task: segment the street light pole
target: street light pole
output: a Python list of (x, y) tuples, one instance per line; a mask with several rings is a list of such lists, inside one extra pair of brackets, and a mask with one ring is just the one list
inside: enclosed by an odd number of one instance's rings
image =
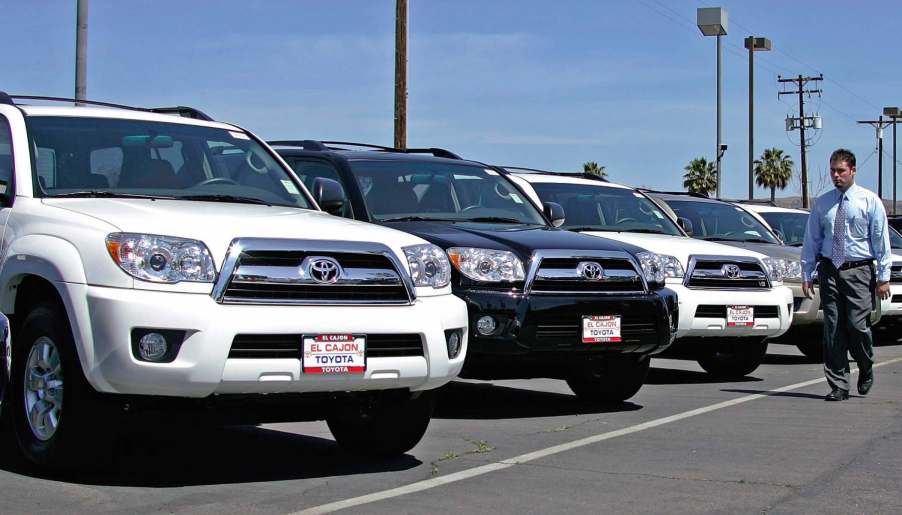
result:
[(716, 192), (718, 199), (721, 195), (721, 159), (723, 146), (721, 144), (721, 62), (722, 58), (721, 43), (721, 36), (727, 35), (727, 11), (719, 7), (712, 8), (697, 8), (697, 25), (704, 36), (717, 36), (716, 97), (716, 140), (715, 155), (716, 177)]
[(75, 89), (75, 96), (76, 100), (86, 100), (87, 39), (88, 9), (88, 0), (77, 0), (77, 7), (76, 34), (76, 66)]
[(902, 113), (899, 107), (884, 107), (883, 113), (892, 119), (893, 129), (893, 191), (893, 196), (892, 214), (896, 215), (896, 204), (897, 200), (896, 195), (897, 165), (897, 155), (896, 151), (897, 147), (896, 126)]
[(768, 51), (772, 49), (772, 44), (769, 39), (750, 36), (744, 39), (745, 47), (749, 52), (749, 123), (748, 136), (749, 140), (748, 151), (748, 197), (750, 201), (754, 198), (753, 170), (754, 156), (754, 51)]

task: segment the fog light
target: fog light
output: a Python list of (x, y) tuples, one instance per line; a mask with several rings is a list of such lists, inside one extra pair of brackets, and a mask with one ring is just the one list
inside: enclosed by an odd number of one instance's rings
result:
[(167, 354), (168, 348), (167, 342), (163, 335), (155, 332), (151, 332), (146, 334), (140, 338), (138, 345), (138, 349), (141, 359), (148, 361), (159, 361)]
[(482, 335), (491, 335), (495, 330), (497, 326), (496, 320), (491, 316), (484, 316), (479, 318), (476, 325), (477, 331)]
[(449, 359), (454, 359), (458, 357), (462, 348), (462, 332), (459, 328), (455, 330), (451, 330), (445, 331), (447, 350)]

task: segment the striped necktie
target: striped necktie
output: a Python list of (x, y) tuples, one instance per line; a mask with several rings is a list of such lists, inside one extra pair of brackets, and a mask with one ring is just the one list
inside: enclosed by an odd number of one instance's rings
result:
[(845, 261), (844, 253), (845, 241), (845, 231), (846, 210), (845, 194), (840, 197), (836, 211), (833, 230), (833, 234), (832, 255), (831, 260), (835, 267), (839, 268)]

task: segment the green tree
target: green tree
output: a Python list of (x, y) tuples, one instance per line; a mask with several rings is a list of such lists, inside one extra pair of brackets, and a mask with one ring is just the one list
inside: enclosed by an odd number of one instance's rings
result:
[(606, 171), (606, 167), (600, 165), (594, 161), (590, 161), (583, 164), (583, 168), (584, 172), (589, 174), (596, 175), (602, 178), (607, 179), (608, 175)]
[(754, 162), (754, 171), (757, 185), (763, 187), (770, 188), (770, 199), (774, 202), (776, 189), (784, 189), (788, 186), (792, 176), (792, 169), (794, 164), (789, 155), (784, 155), (782, 150), (775, 148), (765, 149), (760, 159)]
[(717, 186), (717, 174), (715, 170), (715, 163), (707, 161), (704, 157), (693, 159), (684, 169), (685, 171), (683, 185), (690, 192), (708, 194), (716, 190)]

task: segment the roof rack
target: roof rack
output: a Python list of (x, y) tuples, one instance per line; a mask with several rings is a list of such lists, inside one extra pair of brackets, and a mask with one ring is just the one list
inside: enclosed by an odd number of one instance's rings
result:
[(610, 182), (609, 180), (603, 177), (585, 172), (568, 172), (550, 171), (538, 169), (513, 166), (500, 166), (505, 170), (517, 172), (522, 172), (540, 174), (559, 176), (583, 178), (603, 182)]
[(317, 151), (324, 151), (329, 149), (319, 141), (311, 140), (273, 140), (266, 143), (271, 146), (295, 147), (302, 148), (306, 150)]
[(722, 200), (735, 203), (744, 204), (764, 205), (774, 207), (779, 207), (775, 202), (767, 199), (724, 199), (722, 198), (718, 200)]
[(648, 188), (635, 188), (639, 191), (646, 193), (653, 193), (673, 195), (692, 196), (692, 197), (701, 198), (712, 200), (719, 200), (717, 199), (713, 199), (707, 195), (700, 193), (696, 192), (680, 191), (664, 191), (656, 190)]
[(379, 145), (344, 141), (289, 140), (281, 140), (277, 141), (269, 141), (268, 144), (275, 146), (285, 146), (300, 147), (309, 150), (317, 151), (334, 150), (351, 150), (343, 147), (360, 147), (366, 150), (393, 153), (422, 154), (428, 154), (438, 157), (453, 159), (462, 159), (460, 156), (448, 150), (436, 147), (422, 148), (413, 148), (401, 149)]
[(60, 97), (25, 95), (9, 95), (0, 91), (0, 103), (15, 105), (14, 100), (35, 100), (59, 102), (69, 102), (77, 104), (93, 105), (107, 107), (146, 112), (151, 112), (165, 114), (176, 114), (180, 116), (185, 117), (208, 121), (215, 121), (210, 116), (197, 109), (191, 107), (183, 106), (148, 108), (132, 106), (107, 102)]

